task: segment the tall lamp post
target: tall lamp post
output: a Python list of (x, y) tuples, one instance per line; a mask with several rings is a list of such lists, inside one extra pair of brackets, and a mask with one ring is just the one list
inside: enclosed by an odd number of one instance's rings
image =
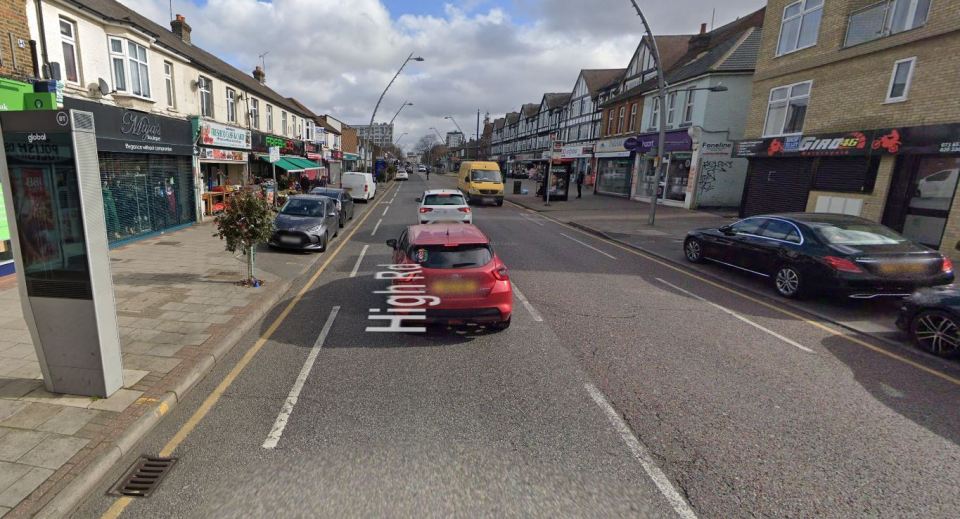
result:
[[(385, 95), (396, 79), (405, 67), (410, 61), (416, 61), (421, 62), (425, 61), (424, 58), (419, 56), (415, 57), (412, 51), (400, 67), (394, 77), (390, 81), (380, 96), (371, 116), (368, 134), (372, 134), (375, 117), (381, 103)], [(370, 164), (370, 171), (372, 172), (373, 164)], [(371, 163), (373, 158), (371, 157)], [(372, 145), (371, 150), (372, 152)]]
[(402, 139), (409, 133), (407, 132), (403, 132), (394, 142), (394, 144), (395, 146), (399, 144)]
[(434, 127), (430, 127), (429, 129), (434, 131), (438, 137), (441, 143), (445, 143), (445, 139), (444, 138), (438, 130)]
[(389, 124), (392, 125), (395, 120), (402, 110), (407, 106), (413, 106), (413, 102), (404, 102), (397, 111), (396, 113), (391, 120)]

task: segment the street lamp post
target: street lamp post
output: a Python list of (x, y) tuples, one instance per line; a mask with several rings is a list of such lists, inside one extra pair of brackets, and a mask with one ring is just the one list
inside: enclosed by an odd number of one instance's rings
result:
[[(419, 56), (415, 57), (413, 53), (411, 53), (405, 60), (395, 75), (390, 81), (380, 96), (371, 116), (368, 134), (372, 134), (375, 117), (381, 103), (385, 95), (396, 79), (405, 67), (410, 61), (416, 61), (421, 62), (425, 61), (424, 58)], [(370, 163), (370, 171), (372, 172), (373, 165)], [(371, 163), (373, 159), (371, 156)]]
[(401, 140), (409, 133), (405, 132), (404, 132), (394, 141), (394, 145), (398, 145)]
[(407, 106), (413, 106), (413, 102), (404, 102), (397, 111), (396, 113), (391, 120), (389, 124), (392, 125), (395, 120), (402, 110)]

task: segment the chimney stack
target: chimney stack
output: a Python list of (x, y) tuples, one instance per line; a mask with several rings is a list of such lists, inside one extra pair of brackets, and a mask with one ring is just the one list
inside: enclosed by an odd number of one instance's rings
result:
[(183, 15), (177, 14), (174, 20), (170, 21), (172, 32), (175, 34), (185, 43), (189, 45), (191, 44), (191, 27), (187, 24)]
[(701, 35), (706, 34), (707, 30), (707, 25), (706, 23), (702, 23), (700, 29), (700, 33)]
[(699, 53), (705, 51), (710, 47), (711, 39), (711, 35), (707, 31), (707, 24), (703, 23), (701, 26), (700, 33), (693, 36), (689, 39), (688, 46), (688, 52), (695, 52)]
[(262, 68), (258, 65), (253, 72), (253, 77), (261, 84), (265, 84), (265, 73)]

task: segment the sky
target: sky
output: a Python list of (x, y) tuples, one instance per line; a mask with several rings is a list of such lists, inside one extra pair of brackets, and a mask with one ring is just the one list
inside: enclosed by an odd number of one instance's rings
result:
[[(252, 71), (265, 52), (267, 84), (284, 96), (295, 97), (318, 114), (328, 114), (348, 124), (367, 124), (381, 93), (410, 52), (426, 61), (409, 63), (384, 97), (375, 120), (387, 123), (405, 101), (410, 103), (395, 121), (395, 138), (406, 132), (399, 145), (408, 149), (435, 127), (443, 134), (456, 128), (443, 116), (451, 115), (470, 137), (476, 130), (477, 110), (493, 119), (530, 102), (539, 103), (545, 92), (571, 92), (581, 68), (625, 68), (639, 41), (643, 26), (628, 0), (274, 0), (173, 0), (173, 12), (183, 14), (192, 28), (192, 42), (244, 71)], [(656, 35), (696, 33), (701, 23), (710, 23), (714, 9), (716, 27), (763, 7), (765, 0), (638, 0)], [(119, 0), (161, 24), (169, 27), (169, 0)]]

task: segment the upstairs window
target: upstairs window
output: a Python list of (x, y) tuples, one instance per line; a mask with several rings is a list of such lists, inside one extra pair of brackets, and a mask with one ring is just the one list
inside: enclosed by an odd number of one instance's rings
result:
[(906, 101), (908, 98), (909, 90), (913, 75), (916, 57), (895, 61), (887, 94), (886, 103), (892, 103)]
[(771, 137), (800, 134), (802, 132), (811, 90), (812, 82), (808, 81), (772, 89), (770, 93), (764, 131), (764, 137)]
[(784, 9), (781, 24), (777, 55), (782, 55), (816, 45), (821, 21), (824, 0), (799, 0), (787, 5)]
[(695, 99), (695, 93), (696, 93), (693, 86), (687, 90), (685, 100), (682, 122), (685, 123), (692, 123), (693, 118), (693, 114)]
[(651, 117), (650, 121), (649, 128), (654, 129), (659, 126), (660, 118), (660, 100), (659, 96), (653, 97), (653, 103), (651, 113)]
[(234, 124), (237, 120), (236, 103), (236, 91), (231, 88), (226, 88), (226, 98), (227, 118), (228, 122), (233, 122)]
[(286, 136), (287, 134), (287, 114), (285, 111), (281, 111), (281, 129), (282, 135)]
[(850, 15), (844, 42), (845, 47), (856, 45), (922, 26), (926, 23), (929, 13), (931, 0), (884, 0), (859, 10)]
[(667, 102), (667, 125), (670, 126), (674, 125), (677, 105), (677, 93), (673, 92), (668, 95)]
[(260, 129), (260, 123), (259, 100), (257, 99), (251, 99), (250, 104), (250, 123), (254, 129)]
[(68, 20), (64, 18), (60, 18), (59, 22), (64, 63), (64, 74), (67, 81), (73, 83), (79, 83), (77, 44), (76, 35), (76, 24), (72, 21)]
[(214, 108), (212, 88), (212, 80), (201, 75), (198, 80), (198, 87), (200, 95), (201, 115), (207, 117), (214, 117)]
[(618, 134), (623, 132), (624, 123), (626, 107), (622, 105), (619, 110), (618, 120), (617, 127), (617, 132)]
[(175, 95), (173, 75), (173, 66), (172, 62), (164, 61), (164, 68), (165, 90), (167, 107), (171, 108), (175, 108)]
[(114, 77), (115, 89), (121, 92), (125, 92), (145, 98), (150, 98), (150, 78), (147, 48), (135, 42), (114, 37), (109, 37), (109, 51)]
[(615, 109), (610, 109), (609, 114), (607, 126), (607, 135), (613, 135), (614, 133)]
[(266, 106), (266, 129), (271, 132), (274, 130), (273, 115), (273, 109), (272, 105), (268, 104)]
[(638, 103), (632, 103), (631, 110), (628, 127), (628, 132), (633, 132), (635, 128), (636, 120), (638, 109)]

